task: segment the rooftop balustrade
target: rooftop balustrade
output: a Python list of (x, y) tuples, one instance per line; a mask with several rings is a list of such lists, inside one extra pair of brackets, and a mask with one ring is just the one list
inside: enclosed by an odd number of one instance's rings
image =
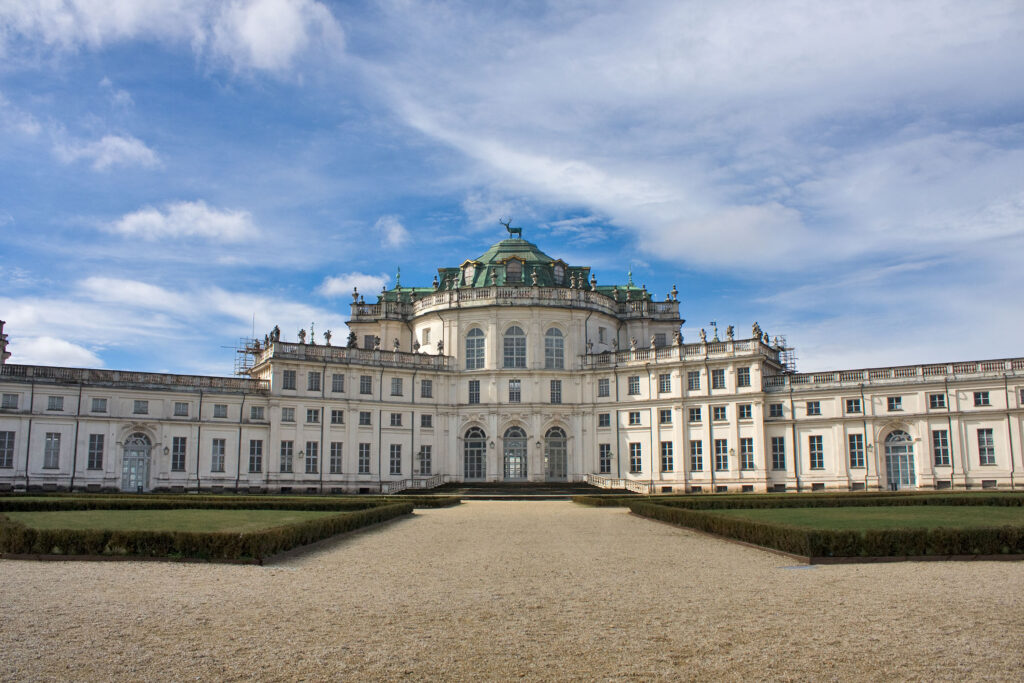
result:
[(345, 347), (282, 342), (278, 341), (262, 349), (255, 358), (254, 368), (272, 360), (285, 360), (312, 361), (320, 363), (339, 364), (372, 365), (378, 367), (387, 367), (417, 369), (448, 370), (450, 366), (450, 356), (413, 353), (384, 350), (373, 350)]
[(1005, 374), (1013, 376), (1024, 376), (1024, 358), (1013, 359), (903, 366), (827, 372), (764, 376), (763, 387), (766, 392), (788, 391), (790, 387), (799, 390), (834, 387), (847, 385), (856, 386), (926, 383), (951, 379), (988, 378)]
[(248, 378), (184, 375), (113, 370), (5, 364), (0, 369), (0, 377), (16, 380), (57, 383), (101, 385), (146, 389), (184, 389), (199, 390), (204, 389), (227, 392), (250, 393), (264, 393), (269, 391), (269, 381)]
[(763, 356), (778, 364), (779, 349), (765, 344), (759, 339), (752, 339), (720, 342), (702, 342), (651, 348), (642, 348), (594, 354), (587, 354), (581, 357), (583, 368), (612, 367), (637, 363), (651, 363), (677, 361), (694, 361), (706, 359), (723, 359), (754, 354)]

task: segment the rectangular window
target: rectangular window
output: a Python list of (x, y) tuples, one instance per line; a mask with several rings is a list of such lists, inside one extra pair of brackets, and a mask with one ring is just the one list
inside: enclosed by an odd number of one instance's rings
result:
[(723, 421), (727, 420), (727, 414), (725, 406), (715, 406), (712, 408), (713, 412), (712, 417), (713, 421)]
[(603, 443), (599, 445), (599, 474), (610, 474), (612, 470), (612, 463), (611, 448), (610, 444)]
[(339, 442), (330, 442), (329, 459), (329, 474), (342, 474), (342, 465), (343, 443)]
[(418, 461), (418, 475), (430, 475), (432, 472), (432, 446), (428, 445), (423, 445), (417, 455)]
[(892, 396), (887, 398), (887, 407), (889, 412), (896, 411), (902, 411), (902, 397), (896, 396)]
[(628, 376), (628, 395), (640, 395), (640, 385), (639, 376)]
[(281, 422), (295, 422), (295, 411), (294, 407), (282, 407), (281, 412)]
[(371, 411), (360, 411), (359, 416), (359, 426), (369, 426), (372, 424), (371, 419)]
[(358, 443), (358, 458), (357, 465), (359, 474), (370, 474), (370, 443)]
[(306, 423), (320, 423), (320, 413), (319, 409), (307, 409), (306, 414)]
[(738, 418), (742, 420), (748, 420), (752, 419), (752, 404), (738, 404)]
[(508, 403), (521, 403), (521, 380), (517, 379), (510, 379), (508, 383)]
[(974, 403), (974, 407), (987, 407), (991, 405), (990, 400), (990, 391), (976, 391), (973, 393)]
[(421, 380), (421, 398), (432, 398), (432, 380), (426, 379)]
[(690, 442), (690, 465), (692, 471), (703, 471), (703, 457), (702, 459), (703, 450), (702, 446), (703, 444), (701, 440), (694, 440)]
[(691, 407), (688, 411), (688, 422), (693, 423), (700, 423), (702, 419), (700, 407)]
[(398, 427), (402, 426), (402, 413), (390, 413), (390, 426), (394, 427)]
[(755, 466), (754, 463), (754, 453), (753, 438), (749, 437), (741, 437), (739, 441), (740, 451), (740, 466), (742, 470), (753, 470)]
[(187, 437), (172, 437), (171, 460), (171, 470), (180, 472), (185, 471), (186, 463)]
[(390, 459), (389, 457), (390, 471), (391, 475), (401, 475), (401, 444), (391, 444), (390, 447)]
[(306, 441), (305, 458), (305, 473), (310, 474), (316, 474), (318, 471), (318, 458), (319, 442), (313, 441)]
[(468, 404), (480, 404), (480, 380), (469, 380), (468, 385)]
[(664, 441), (660, 443), (661, 463), (661, 468), (662, 472), (672, 472), (674, 469), (674, 465), (673, 442), (669, 441)]
[(642, 455), (641, 444), (637, 442), (629, 442), (630, 462), (630, 473), (642, 473)]
[(688, 390), (693, 391), (699, 390), (701, 386), (700, 377), (700, 371), (689, 371), (687, 374), (687, 380)]
[(431, 414), (421, 414), (421, 428), (433, 428), (432, 416)]
[(771, 437), (772, 470), (786, 470), (785, 437)]
[(393, 377), (391, 380), (391, 396), (403, 396), (403, 378), (397, 377)]
[(861, 398), (851, 398), (845, 400), (846, 413), (857, 414), (861, 413)]
[(742, 367), (737, 369), (737, 387), (751, 387), (751, 379), (750, 368)]
[(610, 380), (606, 378), (598, 379), (598, 397), (610, 397)]
[(631, 426), (636, 426), (641, 424), (641, 413), (638, 411), (630, 411), (628, 414), (628, 424)]
[(255, 421), (263, 421), (265, 414), (265, 410), (263, 406), (250, 406), (250, 420)]
[(929, 409), (944, 409), (947, 407), (946, 402), (946, 398), (945, 394), (929, 394)]
[(431, 336), (431, 328), (424, 328), (421, 332), (421, 344), (426, 345), (430, 344)]
[(823, 454), (823, 437), (820, 435), (811, 435), (808, 442), (809, 446), (808, 448), (810, 464), (810, 469), (824, 469)]
[(937, 466), (949, 466), (951, 462), (948, 435), (948, 430), (932, 430), (932, 442), (934, 458), (934, 464)]
[(336, 409), (331, 409), (331, 425), (344, 425), (344, 410)]
[(177, 417), (188, 417), (188, 412), (189, 404), (186, 402), (175, 402), (174, 405), (173, 415)]
[(655, 347), (660, 348), (666, 346), (667, 338), (666, 333), (662, 332), (660, 333), (655, 333), (654, 338), (654, 343)]
[(60, 449), (61, 433), (48, 432), (45, 434), (44, 457), (44, 462), (43, 467), (47, 469), (55, 469), (59, 468)]
[(715, 471), (727, 471), (729, 468), (728, 443), (726, 439), (714, 439), (715, 457)]
[(672, 409), (659, 409), (659, 423), (663, 425), (667, 425), (672, 423)]
[(249, 473), (257, 473), (262, 472), (263, 440), (250, 440), (249, 451)]
[(91, 402), (91, 412), (100, 413), (107, 413), (107, 398), (93, 398)]
[(550, 380), (550, 402), (553, 404), (562, 404), (562, 384), (561, 380)]
[(0, 431), (0, 468), (7, 469), (13, 468), (14, 464), (14, 446), (15, 431)]
[(345, 389), (345, 375), (338, 373), (332, 373), (332, 393), (344, 393)]
[(296, 382), (296, 370), (284, 370), (282, 376), (282, 390), (295, 390), (297, 385)]
[(610, 413), (598, 413), (598, 427), (610, 427)]
[(363, 348), (367, 350), (371, 350), (375, 348), (377, 344), (377, 339), (375, 335), (364, 335)]
[(280, 443), (280, 472), (285, 473), (293, 473), (294, 442), (290, 440), (282, 440)]
[(598, 342), (602, 344), (607, 343), (607, 329), (604, 327), (598, 327)]
[(228, 413), (226, 404), (214, 404), (213, 417), (216, 418), (227, 418), (227, 413)]
[(809, 416), (820, 416), (821, 412), (820, 401), (806, 401), (806, 414)]
[(367, 395), (372, 394), (372, 375), (361, 375), (360, 378), (360, 395)]
[(321, 374), (317, 371), (309, 371), (307, 374), (307, 391), (314, 392), (320, 391), (321, 385)]
[(671, 374), (667, 373), (659, 374), (659, 382), (658, 380), (659, 393), (667, 393), (671, 392)]
[(769, 418), (780, 418), (784, 417), (784, 411), (783, 404), (779, 403), (773, 403), (769, 405)]
[(712, 389), (726, 389), (725, 377), (725, 373), (724, 369), (716, 369), (711, 371), (712, 373)]
[[(103, 465), (105, 438), (105, 434), (89, 434), (89, 440), (87, 462), (87, 469), (92, 470), (99, 470), (103, 469)], [(2, 455), (0, 455), (0, 460), (2, 460)]]
[(0, 408), (4, 409), (13, 410), (18, 408), (18, 404), (19, 394), (14, 394), (6, 393), (2, 395), (2, 403), (0, 403)]
[(214, 438), (211, 442), (211, 472), (225, 472), (225, 467), (226, 439), (220, 438)]
[(133, 400), (133, 414), (142, 415), (147, 415), (149, 412), (149, 404), (148, 400)]
[(849, 464), (850, 468), (861, 468), (865, 467), (865, 459), (864, 434), (848, 434)]
[(979, 453), (979, 463), (984, 466), (996, 464), (995, 456), (994, 437), (994, 431), (990, 428), (978, 428), (977, 434)]

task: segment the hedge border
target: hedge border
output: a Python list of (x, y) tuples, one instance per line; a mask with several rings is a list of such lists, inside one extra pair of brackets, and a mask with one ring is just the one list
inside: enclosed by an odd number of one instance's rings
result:
[(0, 553), (7, 555), (77, 555), (104, 557), (127, 556), (170, 559), (199, 559), (209, 561), (231, 561), (248, 560), (260, 564), (270, 556), (343, 533), (412, 513), (414, 505), (400, 502), (381, 505), (292, 524), (241, 533), (232, 532), (138, 531), (47, 529), (34, 529), (0, 514)]
[(0, 513), (10, 511), (120, 510), (201, 509), (256, 509), (267, 510), (354, 511), (368, 509), (385, 504), (409, 504), (416, 508), (433, 508), (453, 506), (461, 503), (460, 497), (412, 497), (390, 498), (383, 497), (337, 498), (291, 498), (285, 499), (240, 497), (166, 496), (110, 496), (101, 495), (93, 497), (76, 497), (66, 496), (49, 498), (42, 500), (20, 500), (16, 497), (0, 497)]
[(771, 494), (667, 496), (619, 497), (577, 496), (572, 500), (580, 504), (598, 507), (628, 507), (637, 501), (655, 504), (697, 510), (838, 507), (905, 506), (933, 505), (974, 506), (1004, 506), (1015, 507), (1024, 506), (1024, 493), (969, 493), (944, 494), (926, 493), (900, 494), (872, 493), (848, 493), (813, 495), (809, 494)]

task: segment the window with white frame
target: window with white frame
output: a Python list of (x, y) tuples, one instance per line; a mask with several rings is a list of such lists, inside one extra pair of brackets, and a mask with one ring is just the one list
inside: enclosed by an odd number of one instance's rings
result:
[(661, 472), (672, 472), (674, 469), (674, 453), (673, 455), (674, 446), (673, 442), (669, 441), (660, 441), (661, 467)]
[(15, 431), (0, 431), (0, 468), (5, 469), (10, 469), (14, 467)]
[(390, 444), (389, 462), (391, 475), (400, 475), (402, 471), (401, 466), (402, 466), (401, 459), (401, 444)]
[(320, 409), (306, 409), (306, 422), (311, 424), (320, 423)]
[(754, 461), (754, 449), (752, 437), (742, 437), (739, 439), (740, 455), (740, 468), (743, 470), (752, 470), (755, 468)]
[(214, 404), (213, 411), (213, 417), (219, 419), (227, 418), (228, 414), (227, 405), (225, 404)]
[(951, 461), (948, 434), (948, 430), (932, 430), (932, 442), (934, 461), (935, 466), (949, 466)]
[(688, 422), (693, 423), (700, 423), (702, 420), (702, 412), (700, 407), (692, 407), (688, 409)]
[(597, 388), (598, 397), (610, 397), (610, 380), (606, 378), (598, 379)]
[(402, 425), (402, 413), (390, 413), (390, 426), (394, 427), (398, 427)]
[(672, 423), (672, 409), (668, 408), (659, 409), (659, 424), (667, 425)]
[(47, 411), (62, 411), (63, 409), (64, 400), (62, 396), (49, 396), (47, 403)]
[(149, 413), (149, 400), (133, 400), (133, 414), (140, 415), (145, 415)]
[(318, 462), (319, 442), (313, 441), (307, 441), (305, 451), (305, 474), (314, 474), (318, 473)]
[(545, 369), (564, 369), (564, 338), (562, 332), (557, 328), (552, 327), (547, 330), (545, 334)]
[(861, 402), (861, 398), (849, 398), (845, 400), (845, 412), (851, 414), (858, 414), (862, 412)]
[(630, 395), (640, 395), (640, 380), (639, 376), (629, 376), (627, 384), (628, 388), (627, 392), (629, 396)]
[(281, 473), (293, 473), (294, 441), (290, 440), (282, 440), (280, 443), (280, 457), (279, 468)]
[(703, 471), (703, 447), (702, 449), (703, 444), (702, 440), (690, 440), (690, 467), (692, 471)]
[(550, 380), (550, 402), (553, 404), (562, 404), (562, 380)]
[(631, 426), (636, 426), (641, 425), (641, 413), (638, 411), (630, 411), (628, 414), (628, 424)]
[(173, 415), (177, 417), (187, 417), (189, 412), (189, 404), (186, 402), (175, 402), (174, 404)]
[(332, 373), (332, 382), (331, 387), (332, 393), (345, 393), (345, 375), (340, 373)]
[(526, 368), (526, 338), (525, 334), (521, 328), (517, 326), (512, 326), (504, 333), (503, 344), (503, 367), (508, 368)]
[(712, 409), (712, 417), (713, 421), (727, 421), (727, 413), (726, 406), (714, 406)]
[(468, 404), (479, 404), (481, 400), (480, 393), (480, 380), (468, 380)]
[(902, 410), (902, 397), (898, 396), (891, 396), (887, 398), (887, 408), (890, 412)]
[(671, 373), (659, 373), (658, 387), (659, 393), (667, 393), (671, 392)]
[(714, 439), (715, 459), (715, 471), (727, 471), (729, 468), (729, 464), (728, 443), (727, 439)]
[(214, 438), (211, 442), (211, 472), (225, 472), (226, 438)]
[(806, 401), (806, 412), (808, 416), (821, 416), (821, 408), (820, 401)]
[(296, 370), (283, 370), (282, 377), (282, 390), (296, 390)]
[(611, 444), (603, 443), (599, 445), (599, 474), (611, 474), (612, 469)]
[(295, 407), (281, 407), (281, 421), (290, 423), (295, 422)]
[(642, 473), (642, 451), (641, 444), (637, 442), (630, 442), (628, 446), (630, 455), (630, 472), (635, 474), (638, 473)]
[(715, 369), (711, 371), (711, 382), (713, 390), (722, 389), (726, 389), (725, 373), (724, 369)]
[(983, 466), (996, 465), (994, 439), (994, 430), (990, 428), (978, 428), (977, 435), (979, 455), (979, 464)]
[(368, 395), (372, 394), (372, 375), (360, 375), (360, 395)]
[(187, 437), (173, 437), (171, 451), (171, 470), (181, 472), (185, 471), (186, 465)]
[(370, 474), (371, 471), (370, 466), (370, 443), (358, 443), (358, 455), (357, 466), (359, 474)]
[(610, 427), (610, 413), (598, 413), (598, 428)]
[(739, 404), (737, 407), (738, 415), (738, 419), (743, 420), (748, 420), (752, 419), (752, 404)]
[(340, 409), (331, 409), (331, 416), (330, 420), (332, 425), (344, 425), (344, 417), (345, 411)]
[(250, 406), (250, 420), (256, 421), (260, 421), (264, 420), (265, 416), (265, 410), (263, 406)]
[(481, 328), (474, 328), (468, 331), (465, 342), (466, 352), (466, 369), (471, 370), (484, 368), (485, 364), (485, 334)]
[(423, 379), (421, 382), (421, 398), (433, 398), (432, 391), (432, 380), (427, 379)]
[(700, 371), (688, 371), (687, 376), (687, 385), (689, 391), (693, 391), (700, 390), (701, 385), (700, 378)]
[(432, 416), (431, 414), (421, 414), (421, 428), (433, 428)]
[(397, 377), (393, 377), (391, 380), (391, 396), (403, 396), (403, 378)]
[(329, 474), (342, 474), (342, 468), (343, 442), (331, 442), (329, 448)]
[(98, 413), (106, 413), (108, 408), (107, 407), (107, 398), (93, 398), (91, 401), (91, 412)]
[(256, 439), (251, 439), (249, 446), (249, 473), (258, 473), (262, 471), (263, 441)]
[(44, 460), (43, 469), (55, 469), (59, 468), (61, 438), (61, 434), (56, 432), (45, 432), (44, 451)]
[(737, 377), (737, 387), (751, 387), (751, 379), (750, 368), (746, 367), (742, 367), (736, 369)]
[(771, 444), (772, 470), (786, 470), (785, 437), (771, 437)]
[(865, 468), (865, 454), (864, 435), (859, 433), (848, 434), (848, 446), (849, 464), (850, 468)]
[(87, 470), (102, 470), (103, 466), (105, 439), (105, 434), (90, 434), (89, 437), (87, 457)]
[(987, 407), (991, 406), (990, 399), (990, 391), (973, 391), (974, 405), (976, 407)]
[(432, 475), (432, 445), (423, 445), (417, 455), (417, 460), (418, 474), (422, 476)]
[(945, 394), (934, 393), (928, 395), (929, 401), (929, 409), (944, 409), (947, 407)]
[(2, 403), (0, 403), (0, 408), (10, 410), (14, 410), (18, 408), (19, 398), (19, 394), (9, 393), (4, 393), (2, 396)]
[(820, 435), (810, 435), (808, 438), (808, 449), (810, 465), (810, 469), (815, 470), (824, 468), (823, 453), (823, 437)]
[(321, 387), (321, 373), (318, 371), (309, 371), (307, 374), (307, 391), (314, 392), (320, 391)]
[(359, 426), (371, 426), (371, 411), (360, 411), (359, 416)]
[(510, 379), (508, 382), (508, 403), (521, 403), (521, 380), (517, 379)]

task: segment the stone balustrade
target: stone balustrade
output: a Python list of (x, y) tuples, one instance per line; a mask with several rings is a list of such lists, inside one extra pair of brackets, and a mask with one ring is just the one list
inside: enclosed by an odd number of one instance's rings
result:
[(333, 364), (373, 365), (379, 367), (426, 369), (442, 371), (449, 370), (451, 357), (443, 355), (432, 355), (384, 350), (374, 350), (334, 346), (292, 343), (277, 341), (258, 352), (255, 359), (254, 369), (271, 360), (294, 360)]
[(797, 389), (830, 388), (845, 385), (875, 385), (925, 383), (946, 379), (964, 379), (972, 377), (982, 378), (1002, 375), (1019, 376), (1024, 375), (1024, 358), (953, 363), (903, 366), (827, 372), (784, 374), (763, 377), (763, 387), (766, 392), (788, 391), (790, 387)]
[(99, 369), (71, 368), (6, 364), (0, 368), (0, 373), (3, 377), (28, 381), (58, 383), (99, 385), (146, 389), (156, 387), (163, 388), (172, 387), (176, 389), (204, 389), (228, 392), (253, 393), (265, 393), (269, 391), (269, 381), (232, 377), (199, 376)]
[(653, 348), (642, 348), (595, 354), (588, 354), (581, 356), (583, 368), (613, 367), (638, 363), (650, 363), (680, 361), (694, 361), (706, 359), (719, 359), (756, 354), (764, 356), (777, 363), (779, 359), (779, 350), (763, 343), (760, 339), (750, 339), (720, 342), (692, 343)]

